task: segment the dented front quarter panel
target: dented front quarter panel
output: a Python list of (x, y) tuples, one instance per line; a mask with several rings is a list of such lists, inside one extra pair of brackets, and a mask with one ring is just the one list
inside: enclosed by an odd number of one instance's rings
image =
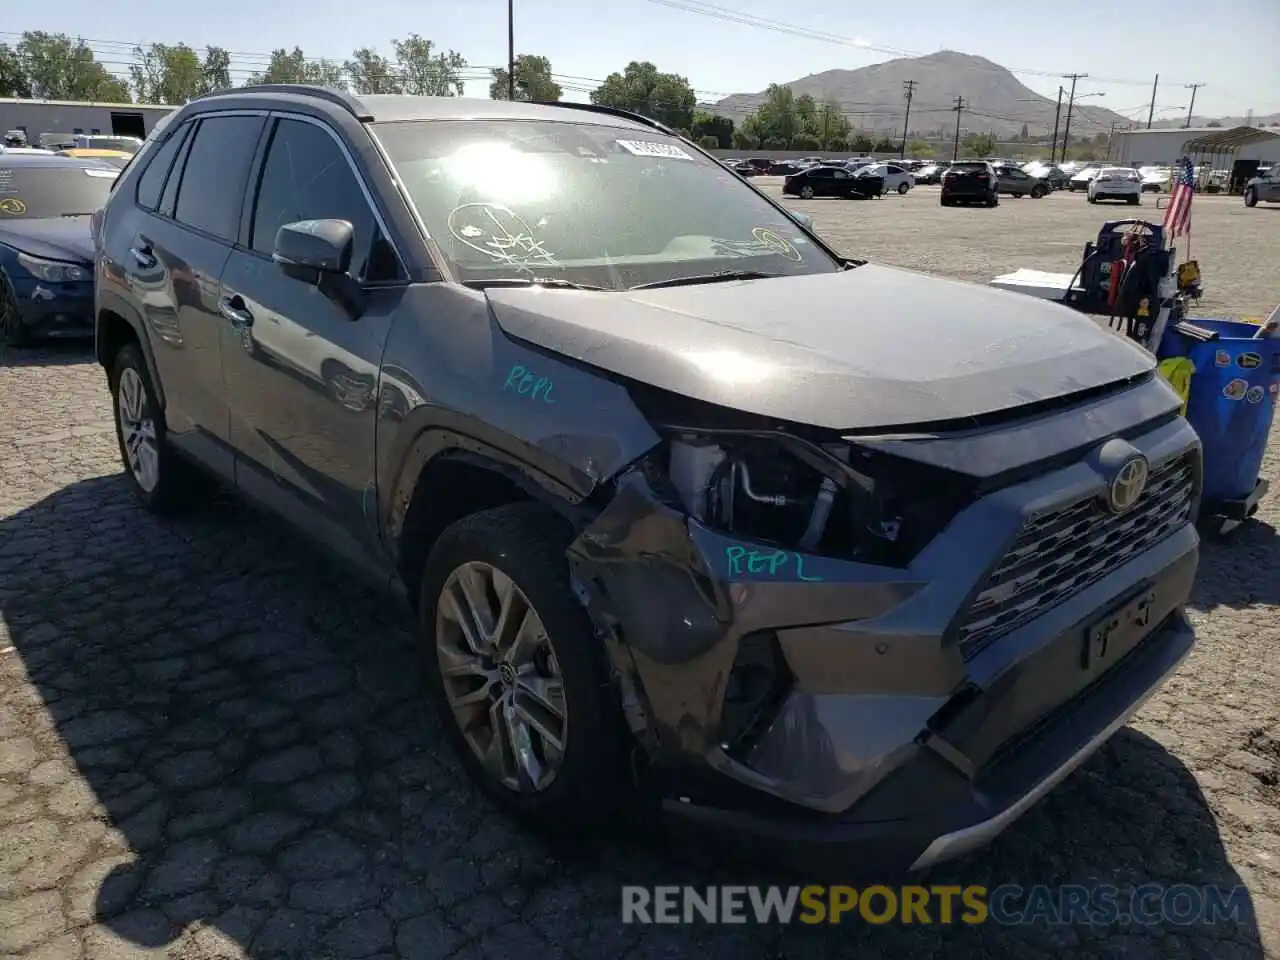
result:
[(444, 283), (411, 286), (385, 348), (379, 384), (377, 450), (380, 527), (393, 548), (397, 547), (418, 477), (431, 458), (456, 451), (473, 453), (509, 470), (527, 485), (546, 489), (554, 499), (578, 502), (658, 442), (657, 435), (620, 386), (571, 361), (552, 355), (505, 335), (494, 320), (484, 293)]
[[(944, 645), (938, 633), (912, 633), (908, 616), (895, 615), (926, 590), (919, 576), (900, 570), (784, 551), (727, 536), (704, 527), (656, 495), (639, 469), (620, 477), (615, 498), (570, 547), (571, 562), (588, 607), (620, 678), (629, 719), (655, 766), (703, 766), (754, 789), (819, 810), (837, 810), (868, 789), (913, 746), (929, 719), (964, 680), (959, 654)], [(730, 758), (719, 742), (721, 707), (741, 637), (759, 631), (775, 631), (794, 680), (790, 696), (746, 765)]]

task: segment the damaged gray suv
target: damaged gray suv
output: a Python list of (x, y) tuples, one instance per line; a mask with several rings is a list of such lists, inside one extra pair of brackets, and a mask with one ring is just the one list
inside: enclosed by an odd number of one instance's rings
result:
[(641, 117), (598, 107), (343, 94), (307, 87), (258, 86), (203, 96), (178, 110), (121, 175), (95, 224), (97, 356), (108, 373), (127, 478), (144, 506), (163, 511), (191, 501), (211, 475), (304, 531), (416, 610), (428, 692), (467, 770), (507, 812), (541, 827), (585, 827), (617, 816), (628, 798), (655, 798), (673, 823), (812, 866), (817, 859), (921, 868), (983, 845), (1084, 760), (1169, 676), (1194, 643), (1184, 612), (1197, 566), (1200, 446), (1148, 354), (1064, 308), (1029, 298), (841, 258), (796, 217), (669, 129)]

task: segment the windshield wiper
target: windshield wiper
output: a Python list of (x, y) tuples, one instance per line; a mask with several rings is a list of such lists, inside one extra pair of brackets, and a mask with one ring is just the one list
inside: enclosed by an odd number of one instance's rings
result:
[(602, 291), (607, 288), (593, 285), (578, 283), (560, 278), (548, 277), (546, 278), (495, 278), (481, 279), (462, 281), (463, 285), (476, 289), (483, 289), (491, 287), (517, 287), (540, 286), (551, 288), (596, 291)]
[(640, 284), (628, 289), (633, 290), (638, 290), (701, 284), (708, 283), (776, 278), (782, 276), (781, 274), (750, 270), (731, 270), (720, 272), (672, 278)]

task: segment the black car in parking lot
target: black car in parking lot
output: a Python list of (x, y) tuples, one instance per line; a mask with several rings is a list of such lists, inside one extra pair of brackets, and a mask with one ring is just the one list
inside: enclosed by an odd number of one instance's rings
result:
[(950, 206), (960, 203), (981, 203), (989, 207), (996, 207), (999, 202), (999, 185), (996, 171), (988, 162), (981, 160), (955, 162), (949, 165), (941, 180), (942, 187), (940, 201), (941, 206)]
[(1077, 767), (1172, 673), (1195, 640), (1183, 611), (1196, 572), (1200, 445), (1149, 354), (1059, 304), (844, 258), (780, 206), (656, 120), (596, 105), (349, 94), (313, 87), (268, 84), (221, 91), (188, 101), (144, 146), (96, 218), (96, 356), (107, 373), (125, 482), (144, 508), (163, 513), (197, 502), (212, 476), (326, 546), (345, 572), (391, 593), (413, 618), (425, 689), (466, 772), (516, 819), (562, 831), (625, 821), (632, 804), (649, 803), (698, 836), (718, 834), (812, 869), (817, 859), (922, 869), (985, 844)]
[(843, 165), (827, 164), (802, 169), (786, 177), (782, 190), (784, 195), (809, 199), (817, 197), (869, 198), (878, 196), (883, 193), (884, 178), (858, 176)]

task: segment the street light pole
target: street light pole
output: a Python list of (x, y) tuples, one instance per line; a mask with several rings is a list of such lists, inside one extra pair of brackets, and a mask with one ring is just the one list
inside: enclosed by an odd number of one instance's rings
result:
[(508, 99), (513, 102), (515, 98), (515, 75), (514, 28), (514, 0), (508, 0)]

